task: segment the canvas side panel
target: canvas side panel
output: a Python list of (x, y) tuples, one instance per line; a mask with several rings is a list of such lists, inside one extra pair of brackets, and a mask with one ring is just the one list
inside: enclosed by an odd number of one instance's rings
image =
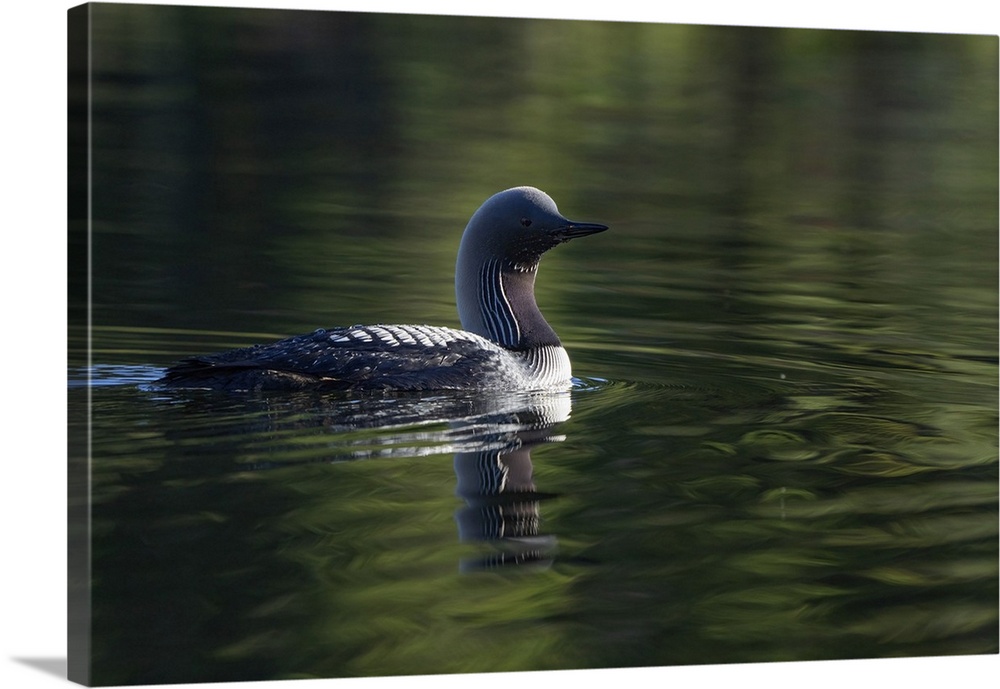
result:
[[(67, 67), (68, 111), (67, 153), (68, 173), (68, 368), (79, 370), (89, 366), (90, 276), (90, 202), (89, 164), (90, 102), (90, 40), (91, 5), (82, 5), (68, 10), (68, 63)], [(87, 404), (71, 401), (68, 413), (68, 661), (67, 672), (69, 680), (85, 685), (90, 683), (91, 613), (90, 584), (90, 539), (89, 386), (85, 392)]]

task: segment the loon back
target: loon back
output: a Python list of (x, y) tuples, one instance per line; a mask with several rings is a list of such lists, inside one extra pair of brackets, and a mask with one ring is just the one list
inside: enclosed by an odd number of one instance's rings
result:
[(310, 389), (395, 390), (474, 389), (526, 389), (555, 387), (566, 381), (556, 374), (568, 360), (562, 347), (541, 347), (523, 352), (512, 352), (468, 331), (422, 325), (371, 325), (327, 330), (319, 329), (309, 334), (287, 338), (270, 344), (258, 345), (185, 360), (168, 370), (163, 379), (165, 385), (240, 390)]
[(541, 254), (560, 243), (607, 229), (606, 225), (572, 222), (561, 216), (551, 198), (532, 187), (519, 187), (498, 193), (486, 201), (471, 218), (462, 237), (456, 268), (456, 297), (463, 330), (423, 325), (374, 325), (320, 330), (270, 343), (187, 359), (168, 369), (159, 383), (170, 387), (254, 390), (325, 388), (329, 389), (433, 390), (438, 389), (549, 389), (569, 386), (571, 371), (569, 359), (558, 338), (537, 307), (534, 296), (534, 281)]

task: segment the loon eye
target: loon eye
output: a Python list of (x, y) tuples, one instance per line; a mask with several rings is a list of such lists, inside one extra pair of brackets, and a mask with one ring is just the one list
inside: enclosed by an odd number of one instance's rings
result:
[(521, 218), (520, 222), (522, 226), (527, 227), (531, 226), (532, 222), (530, 218)]

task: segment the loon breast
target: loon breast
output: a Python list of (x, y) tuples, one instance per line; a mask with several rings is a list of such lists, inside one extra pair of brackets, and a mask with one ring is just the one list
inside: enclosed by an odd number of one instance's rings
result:
[(607, 229), (606, 225), (572, 222), (561, 216), (549, 196), (532, 187), (518, 187), (492, 196), (472, 216), (463, 235), (456, 270), (456, 293), (463, 329), (424, 325), (362, 325), (325, 329), (264, 344), (186, 359), (167, 369), (160, 383), (170, 387), (258, 390), (323, 388), (334, 389), (432, 390), (437, 389), (500, 389), (517, 390), (567, 388), (571, 380), (571, 365), (564, 347), (535, 304), (534, 279), (541, 254), (560, 243)]

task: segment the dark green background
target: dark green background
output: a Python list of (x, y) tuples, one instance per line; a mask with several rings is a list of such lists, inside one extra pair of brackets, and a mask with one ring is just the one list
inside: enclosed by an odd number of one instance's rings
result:
[[(997, 651), (997, 37), (223, 9), (96, 5), (93, 9), (92, 334), (94, 679), (103, 684), (986, 653)], [(460, 575), (454, 475), (442, 426), (422, 440), (408, 432), (337, 430), (328, 407), (284, 400), (177, 401), (137, 387), (179, 356), (330, 326), (370, 321), (457, 325), (451, 279), (458, 240), (469, 215), (493, 192), (522, 183), (544, 188), (570, 218), (608, 223), (611, 231), (555, 251), (542, 262), (537, 299), (587, 381), (572, 392), (573, 416), (556, 430), (566, 440), (537, 449), (533, 457), (538, 489), (560, 496), (541, 505), (543, 531), (559, 539), (557, 560), (543, 572)], [(357, 441), (396, 448), (397, 457), (336, 463)], [(83, 387), (70, 387), (70, 411), (85, 409)], [(85, 332), (71, 328), (73, 353), (84, 351)]]

